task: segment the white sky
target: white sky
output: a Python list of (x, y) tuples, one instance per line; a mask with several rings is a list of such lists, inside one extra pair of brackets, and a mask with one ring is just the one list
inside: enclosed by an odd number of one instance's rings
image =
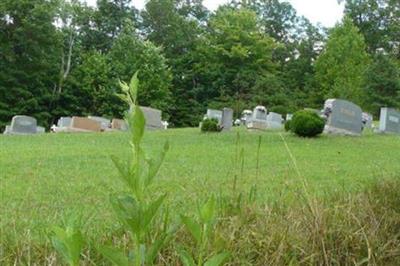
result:
[[(313, 23), (320, 23), (324, 26), (329, 27), (333, 26), (342, 18), (343, 14), (343, 4), (339, 5), (336, 0), (285, 0), (292, 4), (297, 11), (299, 15), (302, 15), (309, 19)], [(227, 0), (204, 0), (204, 4), (207, 8), (211, 10), (215, 10), (219, 5), (227, 2)], [(140, 9), (144, 7), (146, 0), (132, 0), (135, 6)], [(85, 1), (91, 5), (95, 5), (96, 0), (87, 0)]]

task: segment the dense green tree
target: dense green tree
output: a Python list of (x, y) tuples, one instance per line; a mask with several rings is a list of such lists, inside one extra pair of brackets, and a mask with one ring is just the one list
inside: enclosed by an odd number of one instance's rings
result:
[(209, 14), (200, 0), (151, 0), (146, 3), (145, 9), (141, 13), (143, 20), (142, 29), (150, 41), (159, 46), (163, 47), (163, 51), (173, 74), (172, 87), (172, 96), (175, 103), (168, 108), (171, 121), (174, 126), (193, 126), (197, 124), (204, 110), (204, 104), (198, 100), (197, 96), (199, 95), (201, 85), (195, 72), (195, 64), (198, 60), (199, 55), (196, 51), (199, 45), (199, 37), (203, 31), (201, 26)]
[(246, 105), (263, 104), (267, 104), (277, 100), (282, 88), (275, 75), (276, 67), (272, 59), (272, 54), (277, 45), (273, 39), (263, 34), (257, 26), (257, 18), (255, 13), (247, 9), (242, 9), (220, 8), (211, 18), (209, 24), (209, 30), (203, 45), (199, 48), (203, 58), (196, 67), (201, 77), (204, 88), (202, 92), (204, 102), (221, 102), (221, 104), (230, 105), (234, 107), (236, 112), (242, 111), (236, 108)]
[(97, 0), (97, 8), (93, 16), (93, 21), (97, 32), (96, 39), (96, 49), (103, 51), (108, 51), (113, 44), (113, 42), (123, 30), (125, 25), (126, 21), (132, 21), (136, 23), (137, 20), (138, 10), (132, 6), (132, 0)]
[(81, 62), (72, 71), (71, 75), (66, 84), (64, 92), (60, 97), (56, 116), (71, 115), (71, 114), (80, 115), (96, 115), (114, 117), (112, 116), (120, 117), (126, 108), (115, 94), (119, 92), (118, 87), (112, 75), (112, 68), (108, 61), (108, 57), (100, 52), (93, 50), (93, 51), (82, 54), (80, 58)]
[(132, 30), (126, 29), (114, 43), (108, 55), (109, 60), (114, 76), (121, 80), (129, 81), (133, 73), (139, 70), (138, 76), (141, 81), (139, 93), (140, 105), (149, 106), (160, 109), (164, 111), (168, 111), (171, 104), (171, 95), (170, 91), (172, 78), (170, 69), (167, 67), (166, 60), (162, 54), (161, 49), (150, 42), (141, 40)]
[(378, 115), (380, 108), (385, 106), (390, 107), (400, 108), (400, 71), (394, 60), (387, 55), (381, 54), (377, 54), (374, 58), (373, 63), (369, 67), (366, 72), (366, 91), (368, 96), (367, 103), (368, 108), (373, 114)]
[(400, 59), (400, 1), (396, 0), (343, 0), (339, 2), (345, 2), (345, 13), (352, 19), (354, 23), (360, 30), (360, 31), (364, 36), (370, 53), (380, 52), (382, 50), (391, 54)]
[(17, 114), (21, 114), (30, 115), (38, 119), (40, 125), (47, 125), (51, 117), (51, 111), (49, 108), (52, 92), (57, 84), (59, 69), (59, 56), (61, 53), (61, 37), (53, 22), (56, 16), (57, 2), (53, 1), (37, 0), (23, 0), (19, 1), (5, 0), (0, 3), (0, 110), (0, 115), (1, 127), (10, 121), (11, 117)]
[(337, 25), (330, 33), (325, 49), (316, 61), (316, 79), (319, 87), (315, 94), (317, 103), (321, 103), (327, 98), (341, 98), (349, 100), (361, 105), (365, 102), (365, 92), (363, 88), (364, 84), (364, 75), (369, 63), (369, 57), (366, 51), (366, 47), (363, 36), (359, 32), (350, 19), (346, 17), (343, 22)]

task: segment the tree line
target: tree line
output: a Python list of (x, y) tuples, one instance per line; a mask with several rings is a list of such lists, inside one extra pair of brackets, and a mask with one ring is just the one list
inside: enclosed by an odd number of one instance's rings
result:
[(76, 0), (2, 0), (0, 6), (0, 129), (10, 122), (12, 115), (23, 114), (34, 116), (43, 126), (50, 126), (60, 116), (92, 114), (113, 117), (122, 117), (127, 107), (117, 96), (120, 80), (128, 81), (138, 69), (141, 82), (139, 93), (140, 104), (161, 109), (172, 125), (177, 127), (197, 125), (207, 107), (220, 108), (226, 106), (233, 107), (237, 116), (244, 109), (264, 104), (270, 110), (284, 114), (306, 107), (320, 108), (326, 98), (335, 97), (353, 101), (376, 116), (381, 106), (400, 107), (400, 2), (396, 0), (345, 0), (345, 14), (343, 20), (330, 30), (313, 23), (298, 15), (290, 3), (277, 0), (233, 0), (212, 12), (203, 5), (202, 0), (148, 0), (143, 10), (136, 9), (130, 0), (98, 0), (95, 8)]

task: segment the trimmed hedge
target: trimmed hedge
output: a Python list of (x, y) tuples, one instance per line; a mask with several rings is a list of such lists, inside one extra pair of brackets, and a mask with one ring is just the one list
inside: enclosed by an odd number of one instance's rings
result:
[(315, 112), (306, 110), (301, 110), (294, 114), (292, 119), (288, 125), (288, 128), (294, 133), (299, 136), (304, 137), (314, 137), (322, 133), (324, 129), (325, 123), (324, 119), (319, 116)]
[(203, 132), (218, 132), (222, 130), (218, 124), (218, 120), (213, 118), (211, 119), (208, 118), (202, 121), (201, 130)]

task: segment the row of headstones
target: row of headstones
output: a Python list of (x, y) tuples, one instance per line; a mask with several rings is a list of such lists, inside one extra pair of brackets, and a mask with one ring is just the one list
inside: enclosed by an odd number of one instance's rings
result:
[[(353, 135), (357, 136), (361, 134), (364, 128), (372, 128), (373, 116), (367, 113), (363, 113), (362, 109), (357, 105), (349, 101), (337, 99), (328, 99), (325, 103), (320, 115), (327, 120), (324, 131), (326, 133), (336, 134)], [(380, 114), (379, 127), (375, 132), (384, 133), (395, 133), (400, 134), (400, 111), (393, 108), (383, 107), (385, 108), (381, 108)]]
[(223, 108), (223, 110), (207, 109), (207, 112), (204, 118), (214, 119), (218, 120), (218, 122), (223, 131), (228, 131), (232, 128), (233, 124), (237, 125), (242, 124), (246, 125), (250, 129), (259, 129), (263, 130), (268, 128), (275, 129), (282, 129), (284, 120), (280, 114), (272, 112), (267, 113), (267, 109), (263, 106), (258, 106), (252, 111), (246, 110), (242, 113), (244, 114), (241, 120), (233, 122), (233, 110), (230, 108)]
[(223, 108), (223, 110), (207, 109), (207, 112), (203, 119), (214, 119), (218, 120), (218, 123), (222, 130), (223, 131), (230, 131), (233, 125), (233, 109), (229, 108)]
[[(55, 132), (90, 132), (113, 131), (120, 130), (125, 132), (128, 128), (127, 123), (121, 119), (114, 119), (110, 120), (106, 118), (94, 116), (82, 117), (74, 116), (72, 117), (62, 117), (58, 120), (57, 125), (52, 125), (51, 130)], [(37, 122), (35, 118), (28, 116), (18, 115), (13, 117), (10, 125), (6, 127), (4, 134), (31, 134), (44, 133), (45, 129), (43, 127), (37, 126)], [(146, 129), (165, 129), (169, 126), (167, 122), (161, 120), (161, 111), (153, 108), (145, 107), (141, 107), (146, 120)]]
[[(367, 112), (363, 112), (361, 108), (355, 104), (346, 100), (334, 99), (329, 99), (325, 101), (324, 108), (320, 111), (315, 109), (305, 108), (306, 110), (313, 111), (326, 120), (324, 132), (330, 134), (349, 135), (360, 136), (364, 128), (374, 129), (373, 120), (373, 116)], [(385, 107), (381, 109), (380, 116), (379, 127), (375, 128), (375, 132), (382, 133), (395, 133), (400, 134), (400, 111), (390, 108)], [(292, 115), (288, 114), (285, 120), (291, 120)]]
[(244, 125), (249, 129), (265, 130), (268, 129), (283, 129), (283, 124), (284, 120), (281, 114), (276, 113), (272, 112), (267, 112), (267, 108), (263, 106), (256, 106), (253, 111), (249, 110), (244, 110), (241, 117), (240, 122)]
[[(306, 109), (314, 111), (326, 120), (326, 124), (324, 132), (330, 134), (361, 135), (364, 128), (373, 128), (373, 115), (363, 112), (360, 107), (353, 103), (345, 100), (335, 99), (329, 99), (325, 102), (324, 107), (321, 111), (307, 108)], [(273, 129), (282, 129), (284, 120), (280, 114), (272, 112), (268, 112), (264, 106), (256, 106), (253, 111), (249, 110), (244, 110), (240, 121), (235, 121), (235, 125), (243, 124), (249, 129), (256, 129), (260, 130)], [(393, 109), (395, 108), (381, 108), (379, 127), (376, 131), (383, 133), (396, 133), (400, 134), (400, 111)], [(216, 118), (224, 131), (230, 130), (233, 123), (233, 110), (225, 107), (222, 111), (218, 110), (208, 109), (205, 118)], [(286, 121), (291, 120), (292, 114), (286, 115)]]

